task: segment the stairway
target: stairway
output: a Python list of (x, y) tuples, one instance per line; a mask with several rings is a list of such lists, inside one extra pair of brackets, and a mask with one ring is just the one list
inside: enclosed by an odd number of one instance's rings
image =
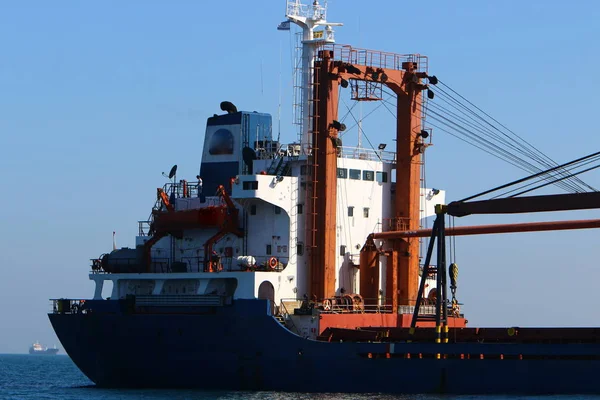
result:
[(285, 318), (281, 315), (276, 315), (275, 318), (282, 326), (286, 327), (286, 325)]
[(288, 175), (290, 171), (290, 167), (289, 162), (284, 161), (284, 157), (279, 157), (281, 158), (274, 159), (267, 172), (268, 175), (283, 176)]

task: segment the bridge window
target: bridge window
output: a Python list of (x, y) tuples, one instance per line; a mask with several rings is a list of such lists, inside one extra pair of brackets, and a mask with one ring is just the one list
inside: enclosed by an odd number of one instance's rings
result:
[(297, 246), (297, 250), (296, 248), (297, 254), (298, 256), (302, 256), (303, 254), (303, 249), (304, 251), (303, 244), (304, 243), (298, 243)]
[(374, 173), (373, 171), (365, 170), (363, 172), (363, 180), (368, 181), (374, 181)]
[(388, 180), (387, 172), (382, 172), (378, 171), (377, 173), (376, 171), (376, 181), (380, 183), (386, 183)]
[(345, 245), (341, 245), (340, 248), (340, 256), (345, 256), (346, 252), (346, 247)]
[(353, 217), (354, 206), (353, 208), (353, 206), (349, 206), (348, 209), (348, 215), (349, 217)]
[(234, 146), (234, 139), (233, 135), (230, 130), (224, 129), (218, 129), (213, 135), (210, 140), (209, 153), (212, 155), (220, 155), (233, 154)]
[(369, 209), (370, 208), (367, 207), (363, 208), (363, 216), (366, 218), (370, 217), (369, 216)]
[(298, 214), (302, 214), (303, 212), (303, 204), (298, 204), (297, 207), (297, 212)]
[(258, 181), (244, 181), (243, 184), (243, 190), (257, 190), (258, 188)]
[(348, 170), (345, 168), (337, 168), (337, 177), (341, 179), (347, 179), (348, 177)]
[(360, 180), (361, 175), (361, 171), (359, 170), (354, 169), (350, 169), (349, 171), (349, 175), (350, 179), (359, 180)]
[(267, 255), (271, 255), (272, 251), (272, 245), (268, 244), (267, 246), (266, 244), (266, 253)]

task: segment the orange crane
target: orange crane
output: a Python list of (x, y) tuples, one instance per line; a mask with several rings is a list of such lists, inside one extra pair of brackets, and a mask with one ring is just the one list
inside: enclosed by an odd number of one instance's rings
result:
[(223, 224), (217, 233), (207, 240), (205, 244), (204, 261), (204, 272), (214, 272), (219, 270), (219, 261), (218, 256), (213, 255), (213, 247), (215, 243), (226, 235), (232, 233), (239, 237), (243, 237), (243, 232), (238, 227), (238, 210), (228, 194), (227, 193), (223, 185), (220, 185), (217, 190), (217, 195), (226, 203), (226, 215)]
[[(312, 150), (309, 161), (311, 184), (307, 199), (308, 207), (306, 228), (310, 259), (309, 264), (309, 295), (320, 299), (335, 296), (336, 252), (336, 183), (338, 148), (341, 144), (339, 133), (344, 128), (338, 120), (339, 88), (348, 87), (348, 81), (385, 86), (396, 94), (396, 177), (393, 221), (399, 226), (404, 226), (408, 229), (417, 229), (419, 225), (419, 206), (421, 159), (425, 135), (422, 129), (420, 107), (423, 90), (428, 88), (423, 79), (428, 78), (433, 85), (438, 81), (422, 70), (426, 64), (420, 56), (408, 57), (367, 50), (357, 59), (336, 53), (333, 49), (325, 48), (318, 53), (318, 59), (315, 63), (312, 144)], [(419, 267), (418, 240), (407, 238), (392, 241), (386, 292), (391, 294), (393, 307), (397, 308), (400, 303), (409, 305), (416, 296)], [(376, 268), (361, 268), (361, 280), (373, 282), (378, 280)], [(362, 294), (367, 300), (379, 297), (377, 293), (368, 290)], [(394, 60), (387, 64), (376, 60)], [(373, 264), (372, 259), (360, 263)]]
[(157, 197), (162, 200), (162, 202), (169, 212), (175, 211), (174, 206), (174, 205), (170, 203), (169, 198), (165, 192), (162, 188), (157, 188)]
[(222, 184), (217, 188), (217, 195), (224, 201), (225, 205), (215, 207), (211, 206), (197, 209), (176, 211), (165, 192), (161, 188), (157, 189), (157, 195), (168, 211), (164, 212), (157, 210), (153, 210), (152, 215), (153, 221), (152, 228), (154, 232), (153, 236), (144, 243), (143, 255), (146, 272), (151, 272), (151, 248), (161, 239), (169, 234), (182, 238), (184, 230), (208, 226), (220, 226), (219, 231), (205, 243), (204, 262), (204, 272), (215, 272), (218, 268), (218, 261), (212, 261), (213, 245), (228, 233), (232, 233), (239, 237), (243, 236), (243, 232), (238, 227), (238, 211)]

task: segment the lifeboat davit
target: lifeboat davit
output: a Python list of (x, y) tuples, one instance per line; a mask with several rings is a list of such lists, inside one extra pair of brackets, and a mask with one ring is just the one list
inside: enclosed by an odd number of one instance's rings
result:
[(154, 215), (154, 229), (157, 231), (166, 231), (192, 229), (203, 227), (213, 227), (223, 225), (226, 219), (227, 212), (227, 208), (223, 206), (210, 206), (203, 208), (170, 212), (159, 212)]

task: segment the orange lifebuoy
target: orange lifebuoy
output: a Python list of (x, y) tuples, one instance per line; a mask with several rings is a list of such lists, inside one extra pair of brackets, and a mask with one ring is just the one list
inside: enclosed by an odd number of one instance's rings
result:
[(269, 265), (271, 269), (273, 269), (278, 265), (278, 261), (275, 257), (271, 257), (268, 262)]

